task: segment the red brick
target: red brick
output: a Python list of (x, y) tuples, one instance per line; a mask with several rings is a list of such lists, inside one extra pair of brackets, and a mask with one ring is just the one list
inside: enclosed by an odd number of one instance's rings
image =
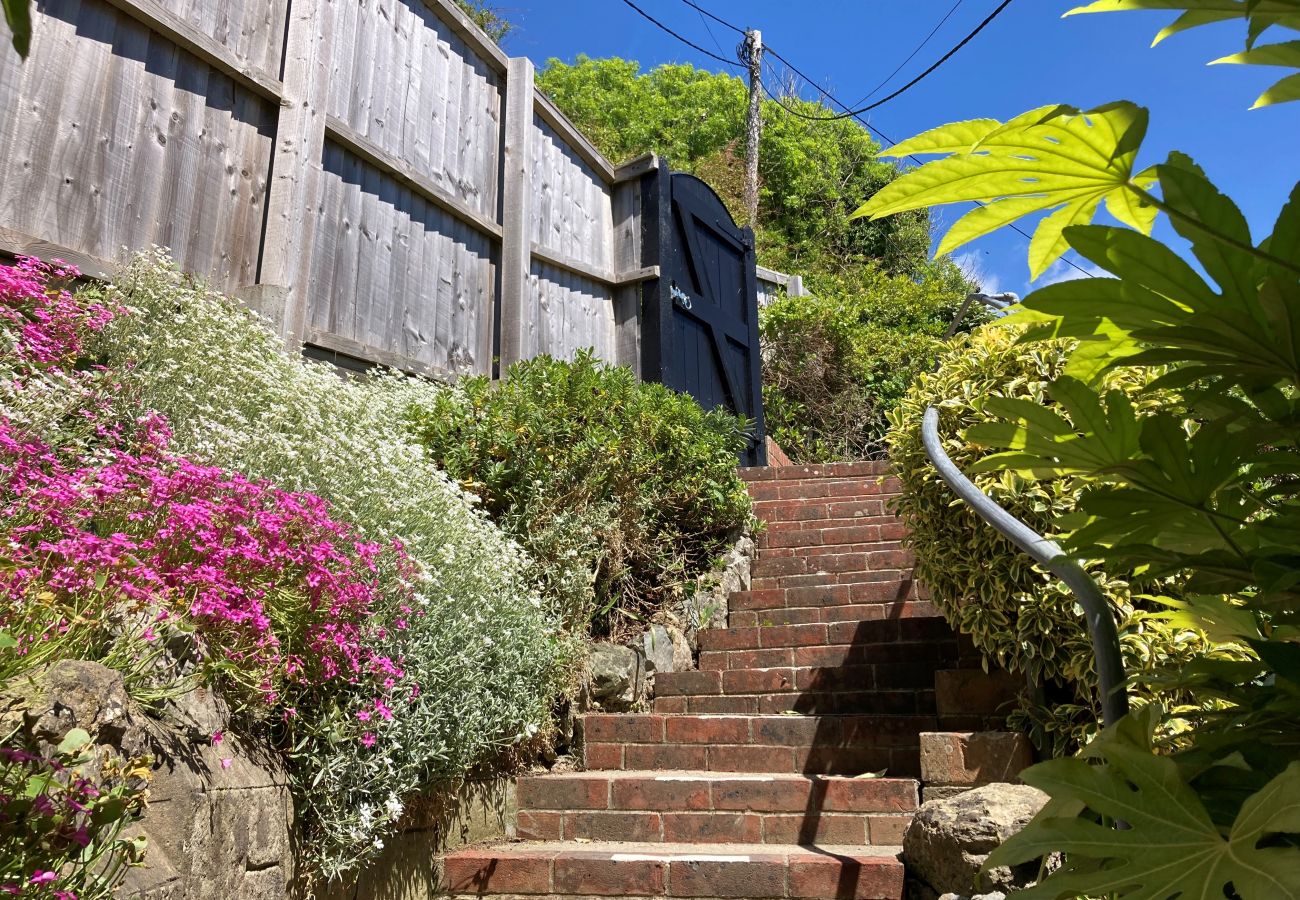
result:
[[(876, 525), (853, 525), (844, 527), (828, 528), (821, 532), (822, 543), (826, 545), (842, 544), (855, 544), (872, 542), (880, 539), (880, 527)], [(867, 565), (862, 565), (855, 568), (866, 569)], [(863, 563), (867, 562), (864, 556)]]
[(701, 650), (722, 650), (741, 649), (758, 647), (758, 628), (729, 628), (727, 629), (708, 629), (698, 632), (698, 642)]
[(775, 500), (779, 498), (780, 494), (780, 484), (773, 482), (759, 482), (748, 485), (747, 489), (752, 499), (758, 501)]
[(623, 744), (600, 744), (584, 743), (583, 748), (583, 754), (584, 764), (587, 769), (598, 770), (614, 770), (623, 768)]
[(762, 648), (777, 648), (822, 645), (827, 643), (827, 626), (823, 624), (774, 626), (757, 629)]
[(605, 742), (646, 743), (662, 741), (664, 733), (664, 716), (637, 714), (587, 714), (580, 720), (584, 740), (599, 743)]
[(828, 518), (833, 519), (860, 518), (884, 518), (886, 514), (884, 501), (877, 498), (846, 501), (829, 502), (826, 509)]
[(669, 672), (661, 673), (655, 676), (655, 692), (656, 696), (717, 694), (721, 692), (722, 680), (718, 671), (698, 670), (697, 671)]
[(898, 602), (908, 597), (911, 591), (911, 583), (907, 581), (895, 580), (887, 581), (865, 582), (855, 583), (846, 587), (852, 602), (859, 603)]
[(733, 694), (762, 693), (776, 691), (786, 691), (794, 688), (794, 670), (786, 668), (772, 668), (768, 669), (729, 670), (723, 673), (723, 689), (726, 693)]
[(733, 610), (760, 610), (777, 608), (785, 605), (785, 591), (781, 589), (766, 589), (735, 592), (729, 596), (729, 607)]
[(916, 810), (918, 803), (917, 783), (910, 779), (899, 778), (865, 779), (848, 778), (844, 779), (827, 779), (825, 793), (822, 800), (822, 808), (827, 811), (848, 812), (903, 812)]
[(717, 772), (736, 772), (753, 773), (776, 772), (794, 772), (794, 757), (789, 747), (734, 745), (714, 745), (708, 747), (707, 769)]
[(759, 650), (735, 651), (728, 653), (727, 664), (727, 669), (777, 668), (791, 666), (793, 650), (789, 648), (768, 648)]
[(560, 840), (562, 836), (562, 813), (530, 810), (519, 810), (517, 817), (517, 837), (522, 840)]
[(867, 831), (866, 818), (860, 815), (832, 814), (822, 814), (814, 809), (791, 815), (767, 815), (763, 817), (764, 841), (770, 843), (805, 845), (814, 843), (848, 845), (861, 845), (867, 843)]
[(752, 715), (760, 711), (756, 696), (736, 695), (723, 695), (721, 696), (705, 696), (689, 698), (688, 713), (693, 714), (726, 715)]
[(1019, 780), (1019, 773), (1033, 763), (1032, 749), (1023, 735), (1009, 732), (950, 733), (945, 732), (926, 732), (919, 735), (919, 754), (921, 769), (927, 783), (946, 786), (974, 786), (997, 782), (1014, 782)]
[(702, 745), (645, 744), (647, 745), (627, 745), (623, 761), (628, 770), (703, 770), (708, 768), (708, 760), (707, 747)]
[(807, 481), (781, 482), (778, 486), (777, 497), (782, 500), (791, 499), (814, 499), (831, 495), (831, 483), (812, 480)]
[(612, 860), (608, 854), (592, 854), (569, 853), (558, 856), (554, 862), (554, 894), (612, 896), (660, 896), (664, 893), (666, 863), (655, 860)]
[(711, 811), (700, 813), (664, 813), (663, 818), (663, 833), (665, 841), (687, 843), (761, 843), (763, 839), (760, 815)]
[(834, 690), (863, 691), (871, 689), (874, 685), (874, 668), (870, 666), (839, 666), (835, 667), (816, 667), (794, 669), (794, 686), (801, 691), (829, 691)]
[(659, 814), (654, 812), (620, 812), (569, 812), (564, 814), (564, 840), (572, 840), (656, 842), (662, 840), (662, 828)]
[(753, 731), (755, 744), (783, 746), (811, 746), (819, 742), (825, 742), (828, 736), (840, 733), (836, 721), (820, 718), (794, 717), (768, 717), (755, 720)]
[(617, 809), (658, 811), (667, 810), (709, 810), (711, 799), (711, 784), (705, 780), (663, 780), (643, 778), (615, 778), (612, 783), (612, 806)]
[(807, 587), (791, 587), (786, 592), (786, 606), (791, 607), (806, 607), (836, 605), (851, 602), (851, 592), (849, 588), (844, 586), (821, 584)]
[(516, 783), (518, 805), (522, 809), (566, 810), (571, 809), (606, 809), (609, 793), (609, 782), (607, 778), (601, 777), (554, 775), (521, 776)]
[[(808, 774), (818, 774), (855, 777), (865, 774), (884, 771), (891, 777), (911, 777), (913, 772), (899, 768), (906, 760), (905, 756), (896, 758), (890, 748), (873, 748), (830, 746), (820, 746), (811, 748), (793, 748), (795, 770)], [(918, 766), (913, 762), (909, 769), (915, 770)]]
[(830, 573), (862, 572), (867, 570), (867, 553), (843, 553), (818, 557), (815, 564), (819, 571)]
[(902, 846), (904, 836), (914, 817), (911, 813), (906, 815), (875, 815), (867, 817), (867, 821), (869, 836), (869, 843), (875, 845)]
[(683, 714), (689, 712), (689, 707), (688, 698), (684, 696), (671, 696), (667, 697), (655, 697), (653, 705), (653, 711), (657, 714)]
[(443, 857), (443, 889), (450, 894), (547, 894), (551, 892), (551, 860), (557, 854), (548, 852), (499, 854), (489, 848), (460, 850)]
[[(756, 617), (756, 624), (763, 627), (798, 624), (815, 624), (823, 621), (821, 617), (823, 608), (813, 607), (797, 607), (788, 609), (776, 609), (760, 611), (749, 614)], [(732, 616), (733, 622), (736, 615), (733, 612)]]
[(981, 669), (951, 669), (934, 672), (934, 681), (938, 711), (941, 715), (958, 714), (979, 714), (988, 715), (1005, 714), (1025, 685), (1024, 679), (999, 670), (986, 673)]
[(807, 562), (802, 556), (793, 556), (777, 557), (760, 555), (753, 565), (752, 573), (756, 578), (761, 577), (792, 575), (803, 574), (807, 572)]
[(784, 862), (778, 856), (770, 859), (747, 861), (673, 861), (669, 875), (669, 889), (671, 897), (746, 898), (779, 898), (785, 896), (786, 874)]
[[(759, 612), (755, 611), (733, 611), (728, 612), (727, 622), (730, 627), (742, 628), (755, 627), (760, 626), (759, 616)], [(765, 611), (769, 613), (772, 611)]]
[(748, 743), (750, 739), (750, 719), (744, 716), (712, 718), (686, 716), (668, 718), (666, 740), (672, 743), (697, 744)]
[(903, 896), (904, 882), (904, 868), (898, 860), (885, 857), (878, 858), (801, 854), (791, 857), (789, 868), (789, 898), (824, 900), (889, 900)]
[(712, 788), (712, 801), (715, 809), (769, 812), (805, 810), (813, 783), (806, 780), (781, 780), (751, 781), (744, 780), (715, 782)]
[[(760, 547), (804, 547), (822, 544), (822, 534), (820, 530), (800, 530), (770, 531), (760, 537), (758, 542)], [(763, 574), (770, 574), (765, 566)]]
[(897, 569), (910, 569), (914, 564), (914, 560), (910, 552), (898, 549), (884, 550), (868, 554), (868, 567), (872, 570)]

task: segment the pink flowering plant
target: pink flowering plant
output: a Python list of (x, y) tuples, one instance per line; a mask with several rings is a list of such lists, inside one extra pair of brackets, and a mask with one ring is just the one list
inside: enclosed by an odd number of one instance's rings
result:
[(73, 728), (51, 754), (40, 753), (19, 744), (11, 734), (0, 745), (0, 896), (15, 896), (37, 900), (96, 900), (111, 897), (129, 865), (141, 862), (144, 840), (123, 837), (123, 828), (144, 811), (150, 774), (149, 759), (124, 760), (92, 747), (89, 733)]
[(193, 635), (200, 667), (241, 697), (275, 705), (285, 691), (338, 680), (351, 684), (374, 677), (381, 681), (402, 675), (398, 663), (375, 650), (386, 630), (376, 622), (378, 558), (401, 550), (363, 541), (353, 529), (331, 518), (328, 504), (311, 494), (289, 492), (168, 453), (169, 433), (163, 420), (153, 415), (136, 424), (140, 444), (130, 450), (112, 448), (96, 463), (70, 462), (38, 440), (15, 433), (9, 423), (0, 419), (0, 521), (8, 538), (0, 580), (0, 625), (17, 643), (15, 656), (38, 654), (40, 645), (87, 626), (104, 627), (102, 616), (78, 611), (79, 598), (92, 597), (142, 644), (179, 633)]

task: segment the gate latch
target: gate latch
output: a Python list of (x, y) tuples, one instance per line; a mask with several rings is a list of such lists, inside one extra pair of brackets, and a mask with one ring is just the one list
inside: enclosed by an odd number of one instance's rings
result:
[(692, 310), (692, 299), (688, 294), (681, 290), (675, 281), (670, 283), (670, 294), (674, 304), (685, 310)]

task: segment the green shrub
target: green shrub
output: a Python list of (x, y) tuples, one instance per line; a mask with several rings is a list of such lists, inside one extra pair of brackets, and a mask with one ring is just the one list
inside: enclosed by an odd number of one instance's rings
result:
[(589, 624), (604, 632), (645, 614), (682, 593), (684, 586), (705, 569), (750, 517), (750, 499), (736, 471), (737, 455), (745, 446), (745, 421), (721, 410), (704, 412), (694, 400), (656, 384), (641, 384), (630, 369), (607, 366), (584, 351), (571, 363), (544, 357), (516, 364), (497, 385), (483, 377), (465, 379), (452, 388), (420, 396), (409, 414), (432, 459), (463, 485), (481, 496), (485, 509), (539, 561), (538, 579), (544, 594), (559, 604), (570, 628), (584, 633)]
[(375, 721), (373, 746), (338, 739), (374, 708), (375, 698), (359, 688), (297, 711), (294, 770), (309, 832), (307, 855), (327, 875), (336, 874), (376, 851), (407, 794), (433, 781), (454, 780), (548, 726), (551, 701), (568, 683), (572, 646), (525, 577), (529, 559), (427, 457), (424, 450), (401, 425), (402, 411), (413, 405), (438, 402), (439, 390), (427, 383), (391, 374), (361, 379), (342, 379), (327, 367), (287, 355), (274, 333), (236, 303), (182, 277), (159, 255), (142, 255), (107, 289), (113, 300), (133, 311), (105, 329), (99, 348), (108, 364), (118, 368), (143, 407), (166, 414), (174, 431), (174, 447), (191, 458), (271, 481), (284, 489), (318, 494), (371, 541), (399, 540), (420, 569), (415, 574), (390, 567), (377, 572), (380, 594), (415, 610), (386, 610), (388, 618), (406, 618), (407, 627), (391, 630), (389, 652), (403, 664), (409, 698), (392, 721)]
[[(1037, 691), (1027, 691), (1012, 718), (1040, 747), (1057, 754), (1073, 749), (1092, 731), (1100, 716), (1093, 651), (1082, 615), (1065, 584), (1044, 571), (954, 496), (925, 455), (920, 433), (922, 415), (929, 404), (938, 406), (944, 448), (959, 469), (968, 473), (986, 453), (962, 437), (968, 428), (995, 418), (981, 409), (988, 397), (1021, 398), (1054, 407), (1047, 390), (1064, 366), (1074, 342), (1066, 341), (1017, 345), (1018, 330), (990, 325), (954, 342), (942, 356), (937, 373), (921, 375), (896, 410), (890, 414), (889, 458), (904, 487), (895, 508), (907, 525), (918, 578), (930, 588), (934, 600), (955, 628), (971, 637), (986, 659), (1014, 673), (1023, 673)], [(1139, 596), (1153, 584), (1131, 583), (1105, 573), (1099, 564), (1089, 566), (1116, 610), (1128, 672), (1149, 673), (1162, 665), (1179, 665), (1206, 653), (1207, 645), (1198, 632), (1172, 626), (1158, 617), (1164, 608)], [(1083, 485), (1072, 478), (1031, 479), (1009, 472), (974, 475), (973, 481), (997, 502), (1042, 535), (1055, 533), (1060, 518), (1075, 509)], [(1137, 380), (1116, 375), (1111, 382), (1136, 396)]]
[[(929, 369), (941, 347), (940, 339), (954, 318), (970, 287), (951, 262), (931, 268), (920, 280), (890, 275), (875, 267), (864, 267), (852, 277), (814, 277), (808, 281), (812, 296), (781, 298), (760, 311), (760, 333), (763, 346), (763, 384), (767, 429), (774, 439), (798, 463), (883, 457), (888, 412), (896, 406), (918, 373)], [(983, 307), (968, 314), (972, 324), (984, 320)]]

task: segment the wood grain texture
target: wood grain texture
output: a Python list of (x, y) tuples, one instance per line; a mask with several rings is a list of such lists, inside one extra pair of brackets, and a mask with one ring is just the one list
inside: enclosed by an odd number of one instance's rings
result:
[(544, 352), (567, 358), (584, 346), (615, 362), (639, 359), (640, 284), (660, 274), (643, 250), (639, 183), (661, 165), (652, 155), (616, 168), (534, 87), (532, 63), (509, 59), (448, 0), (43, 0), (36, 8), (34, 53), (26, 65), (1, 55), (0, 59), (0, 251), (59, 253), (104, 274), (133, 251), (157, 244), (169, 247), (180, 266), (263, 310), (287, 340), (348, 358), (355, 352), (417, 372), (491, 372), (494, 351), (508, 362)]
[(495, 218), (497, 203), (502, 91), (500, 74), (469, 43), (424, 0), (326, 0), (328, 33), (336, 36), (325, 108), (328, 115), (374, 147), (403, 162), (411, 172), (485, 218)]
[(33, 57), (23, 65), (11, 54), (0, 56), (0, 103), (7, 112), (0, 138), (0, 226), (110, 262), (121, 262), (130, 252), (156, 244), (170, 246), (183, 268), (207, 277), (217, 288), (232, 289), (255, 281), (272, 144), (273, 106), (238, 82), (103, 0), (49, 0), (34, 19)]
[(314, 253), (308, 288), (312, 301), (309, 342), (338, 349), (341, 345), (320, 342), (321, 335), (384, 351), (392, 359), (407, 359), (415, 369), (478, 374), (490, 371), (491, 359), (483, 355), (480, 329), (485, 327), (484, 298), (491, 296), (495, 275), (490, 237), (461, 222), (406, 185), (332, 141), (326, 141), (318, 232), (336, 235)]

